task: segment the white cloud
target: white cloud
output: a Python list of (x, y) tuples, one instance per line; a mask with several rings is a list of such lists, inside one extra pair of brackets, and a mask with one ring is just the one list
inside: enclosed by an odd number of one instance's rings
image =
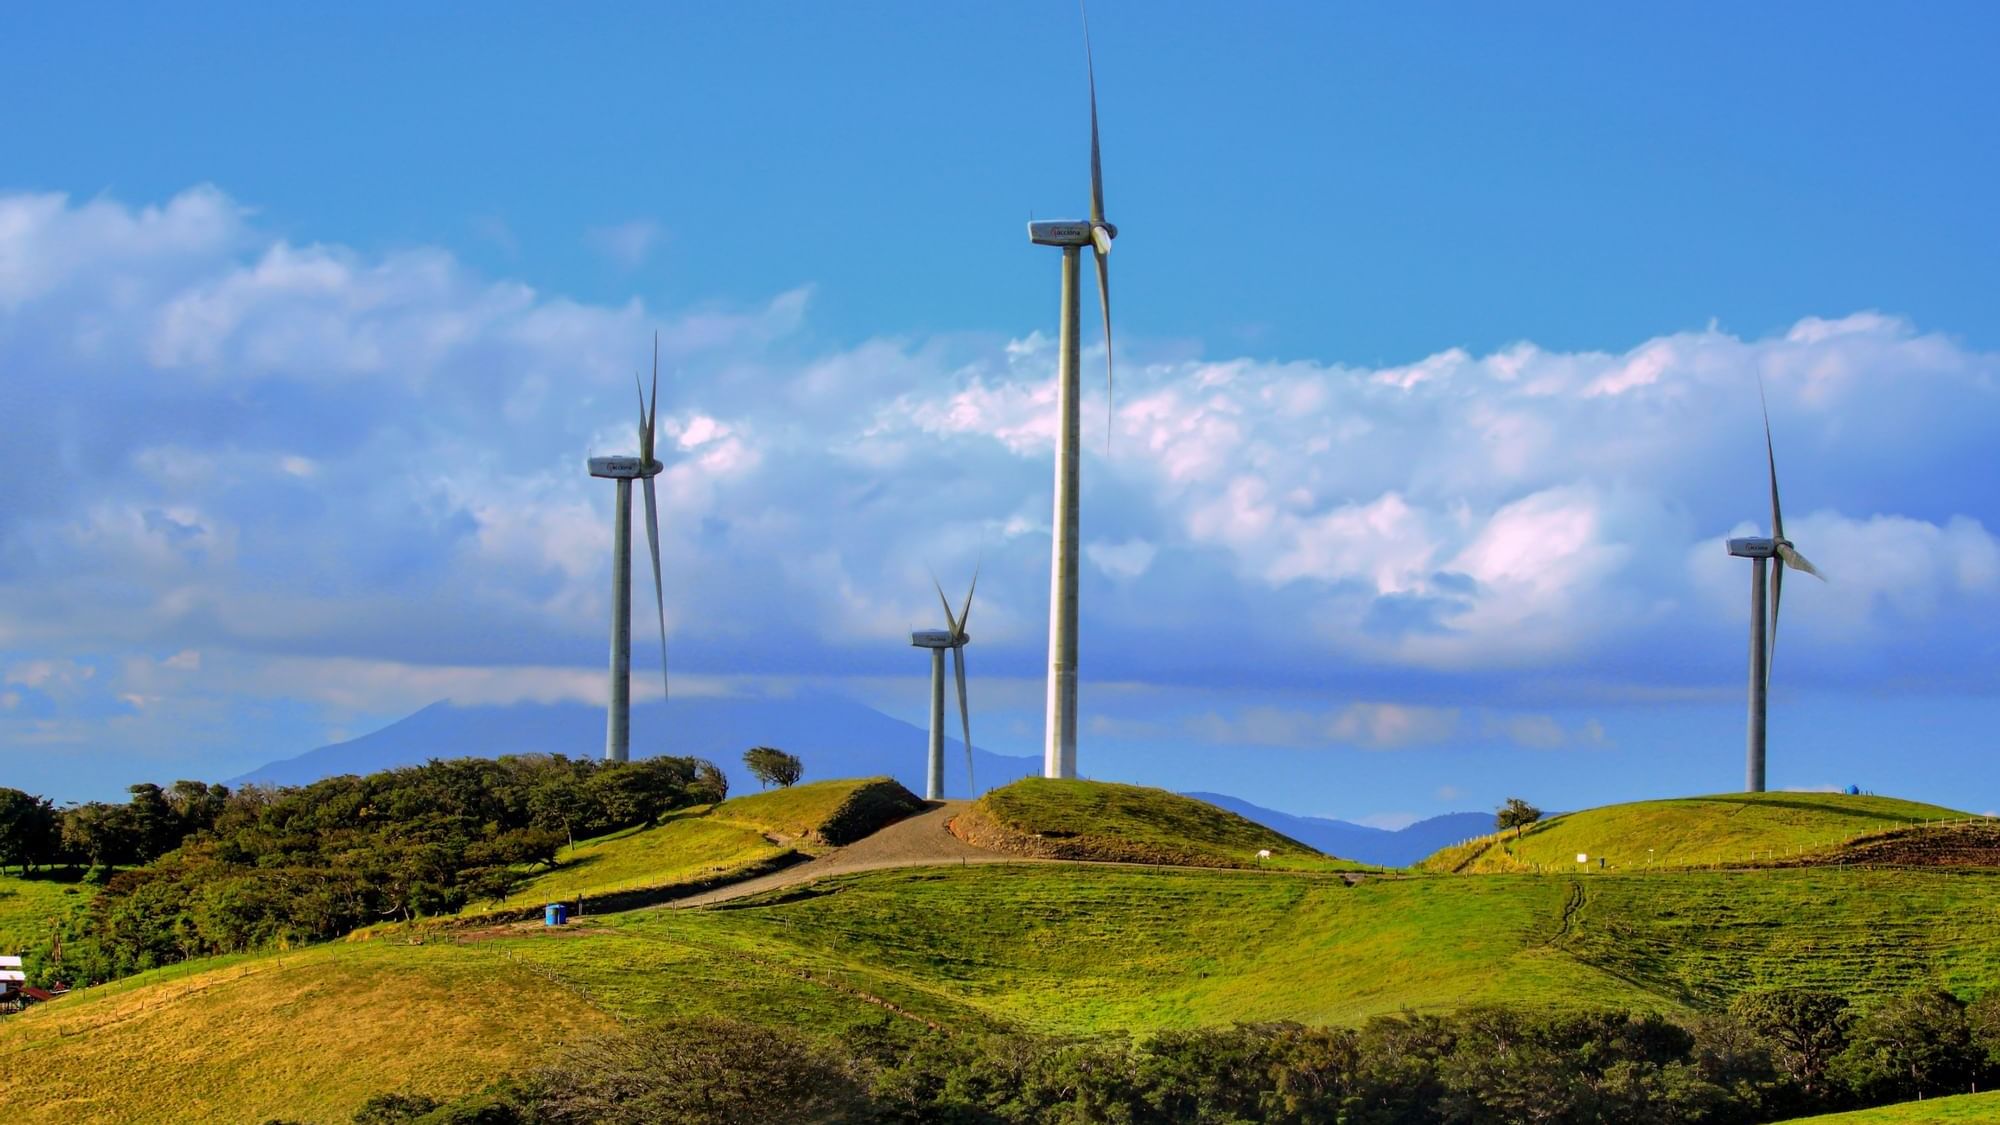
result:
[(622, 268), (633, 269), (643, 264), (664, 236), (658, 222), (648, 219), (636, 219), (622, 223), (590, 229), (586, 234), (586, 243), (596, 252)]
[[(19, 500), (0, 519), (0, 650), (12, 664), (104, 652), (199, 653), (204, 682), (242, 653), (402, 671), (346, 677), (352, 690), (481, 697), (599, 690), (613, 490), (582, 472), (591, 452), (631, 452), (635, 371), (662, 341), (660, 506), (668, 612), (677, 650), (710, 675), (762, 674), (787, 665), (883, 674), (910, 628), (936, 624), (928, 573), (980, 573), (980, 662), (1022, 676), (1038, 667), (1045, 641), (1054, 340), (956, 336), (819, 346), (804, 332), (813, 292), (798, 288), (749, 306), (592, 305), (479, 275), (437, 248), (382, 254), (272, 237), (221, 192), (199, 188), (156, 207), (0, 195), (0, 364), (29, 356), (51, 375), (17, 391), (21, 432), (0, 450), (0, 487)], [(1201, 720), (1218, 744), (1432, 746), (1484, 727), (1496, 684), (1676, 701), (1739, 691), (1744, 574), (1719, 544), (1764, 508), (1756, 377), (1766, 381), (1794, 539), (1835, 581), (1787, 590), (1785, 636), (1836, 639), (1786, 676), (1990, 668), (1987, 642), (1956, 626), (2000, 614), (2000, 510), (1978, 467), (2000, 441), (2000, 359), (1894, 317), (1862, 312), (1746, 339), (1712, 328), (1639, 340), (1622, 352), (1551, 352), (1525, 342), (1485, 356), (1453, 349), (1392, 369), (1231, 358), (1126, 365), (1110, 445), (1085, 441), (1085, 677), (1248, 683), (1302, 675), (1359, 704)], [(1492, 738), (1580, 747), (1604, 740), (1570, 717), (1541, 726), (1510, 711)], [(1396, 699), (1406, 675), (1460, 691)], [(1083, 402), (1086, 427), (1103, 425), (1105, 401), (1094, 387)], [(172, 697), (172, 686), (133, 681), (120, 691)]]
[(1393, 750), (1440, 743), (1453, 737), (1459, 731), (1458, 709), (1375, 702), (1364, 702), (1322, 711), (1263, 706), (1245, 707), (1229, 717), (1214, 711), (1189, 720), (1186, 730), (1213, 743), (1306, 748), (1346, 745), (1373, 750)]
[(1094, 565), (1111, 577), (1123, 579), (1136, 578), (1146, 573), (1158, 551), (1154, 545), (1142, 539), (1131, 539), (1120, 543), (1096, 542), (1085, 545), (1085, 554)]

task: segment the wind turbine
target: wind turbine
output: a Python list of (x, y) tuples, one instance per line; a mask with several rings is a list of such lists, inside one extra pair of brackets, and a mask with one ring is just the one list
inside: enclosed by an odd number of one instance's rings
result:
[[(1763, 792), (1766, 787), (1766, 728), (1769, 675), (1776, 640), (1784, 571), (1787, 567), (1826, 579), (1784, 536), (1768, 411), (1759, 382), (1767, 449), (1773, 534), (1771, 538), (1732, 538), (1727, 541), (1728, 554), (1752, 560), (1750, 657), (1746, 787), (1749, 792)], [(1766, 561), (1771, 559), (1767, 634)]]
[(932, 666), (929, 735), (926, 786), (926, 800), (942, 800), (944, 796), (944, 652), (948, 649), (952, 652), (968, 772), (968, 796), (977, 796), (973, 775), (973, 750), (970, 736), (963, 648), (971, 640), (965, 630), (977, 577), (976, 573), (960, 611), (955, 617), (940, 584), (937, 590), (949, 625), (948, 630), (925, 630), (912, 633), (912, 646), (930, 649)]
[(1111, 390), (1111, 327), (1108, 290), (1108, 256), (1118, 229), (1105, 220), (1097, 114), (1094, 90), (1094, 63), (1090, 53), (1086, 14), (1084, 29), (1090, 96), (1091, 213), (1089, 221), (1031, 221), (1028, 226), (1031, 243), (1062, 248), (1061, 300), (1058, 382), (1058, 436), (1056, 448), (1044, 777), (1069, 779), (1076, 776), (1076, 714), (1079, 509), (1078, 465), (1080, 440), (1079, 413), (1080, 247), (1093, 247), (1106, 342), (1107, 405)]
[(590, 476), (616, 480), (617, 490), (614, 529), (613, 585), (609, 692), (605, 760), (623, 762), (629, 759), (631, 612), (631, 484), (634, 479), (643, 480), (648, 539), (651, 556), (661, 639), (663, 692), (666, 686), (667, 658), (656, 499), (654, 479), (665, 467), (653, 457), (657, 404), (658, 338), (655, 334), (651, 403), (643, 386), (639, 386), (639, 457), (595, 457), (588, 460)]

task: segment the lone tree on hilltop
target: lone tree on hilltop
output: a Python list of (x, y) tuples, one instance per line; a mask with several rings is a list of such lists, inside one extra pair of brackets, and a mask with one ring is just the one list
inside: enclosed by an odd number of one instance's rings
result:
[(1496, 828), (1502, 830), (1514, 828), (1517, 839), (1523, 828), (1538, 821), (1542, 814), (1541, 810), (1518, 797), (1510, 797), (1498, 811), (1496, 817)]
[(803, 765), (798, 757), (775, 748), (761, 746), (745, 751), (744, 764), (765, 788), (775, 784), (781, 787), (788, 787), (799, 781), (803, 774)]

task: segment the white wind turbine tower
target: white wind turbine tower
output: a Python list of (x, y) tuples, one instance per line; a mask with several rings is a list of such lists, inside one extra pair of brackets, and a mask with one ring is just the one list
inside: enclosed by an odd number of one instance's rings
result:
[(667, 657), (656, 501), (654, 479), (665, 467), (653, 457), (657, 403), (658, 339), (655, 335), (651, 403), (643, 387), (639, 388), (639, 457), (591, 457), (587, 465), (591, 476), (616, 480), (617, 490), (614, 529), (613, 585), (609, 697), (604, 760), (621, 762), (629, 760), (631, 608), (631, 481), (643, 480), (647, 523), (661, 639), (663, 691), (666, 687)]
[(1056, 451), (1044, 777), (1071, 778), (1076, 776), (1076, 724), (1079, 500), (1078, 469), (1080, 439), (1079, 411), (1080, 247), (1093, 247), (1105, 333), (1108, 400), (1111, 389), (1111, 326), (1108, 291), (1108, 256), (1118, 229), (1105, 220), (1094, 82), (1094, 63), (1090, 54), (1086, 19), (1084, 28), (1090, 95), (1091, 149), (1091, 216), (1088, 222), (1048, 221), (1028, 223), (1031, 242), (1062, 248), (1061, 315), (1059, 337), (1059, 413)]
[[(1766, 728), (1769, 673), (1775, 648), (1784, 570), (1788, 567), (1826, 579), (1784, 536), (1767, 404), (1763, 406), (1772, 515), (1772, 538), (1733, 538), (1727, 541), (1727, 550), (1732, 556), (1748, 558), (1752, 561), (1750, 657), (1746, 787), (1749, 792), (1763, 792), (1766, 787)], [(1766, 561), (1771, 559), (1767, 632)], [(1760, 403), (1763, 397), (1760, 379)]]
[(968, 796), (977, 796), (973, 773), (973, 749), (970, 737), (963, 648), (971, 639), (965, 630), (977, 577), (976, 573), (960, 611), (955, 617), (940, 584), (937, 590), (948, 622), (948, 629), (916, 631), (912, 635), (911, 646), (929, 649), (931, 653), (931, 687), (925, 800), (942, 800), (944, 796), (944, 711), (945, 693), (943, 657), (946, 649), (952, 652), (968, 774)]

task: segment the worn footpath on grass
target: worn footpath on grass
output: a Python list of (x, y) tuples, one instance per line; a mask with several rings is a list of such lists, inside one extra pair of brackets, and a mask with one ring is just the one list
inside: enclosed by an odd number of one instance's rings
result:
[(674, 902), (675, 907), (709, 906), (844, 874), (903, 867), (974, 864), (1051, 862), (1001, 853), (967, 843), (951, 833), (949, 823), (970, 805), (966, 800), (931, 802), (928, 810), (892, 824), (844, 847), (834, 849), (810, 862)]

